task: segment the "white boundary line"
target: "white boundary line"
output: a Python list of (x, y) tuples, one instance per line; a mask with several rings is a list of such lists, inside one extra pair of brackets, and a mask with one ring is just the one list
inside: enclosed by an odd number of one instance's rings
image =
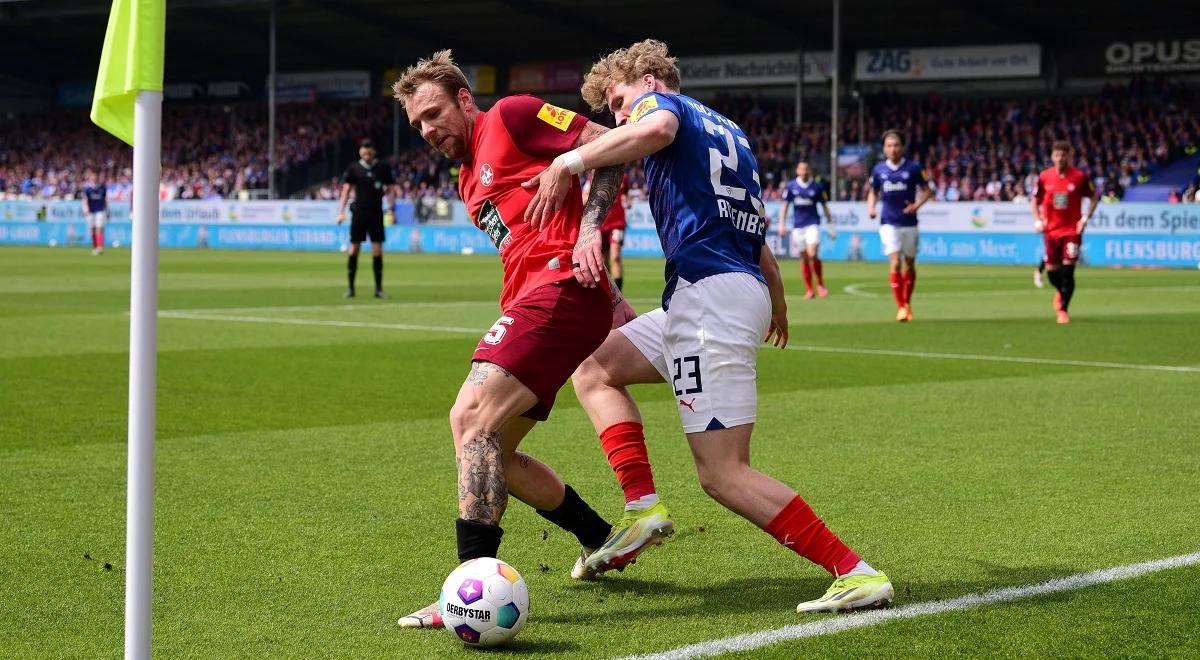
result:
[(1004, 588), (945, 600), (916, 603), (902, 607), (837, 616), (804, 624), (800, 624), (684, 646), (664, 652), (625, 657), (620, 660), (687, 660), (729, 653), (749, 651), (788, 641), (823, 636), (894, 621), (965, 610), (1039, 596), (1076, 590), (1117, 581), (1130, 579), (1158, 572), (1200, 564), (1200, 552), (1157, 560), (1082, 573), (1031, 585)]
[[(935, 299), (990, 296), (1025, 296), (1030, 293), (1035, 293), (1040, 290), (1030, 286), (1026, 288), (998, 289), (979, 291), (937, 291), (920, 294), (921, 299), (931, 298)], [(1158, 292), (1191, 291), (1200, 290), (1200, 286), (1192, 285), (1164, 285), (1149, 287), (1090, 287), (1086, 290), (1090, 293), (1116, 293), (1153, 291)], [(884, 293), (875, 293), (863, 290), (864, 287), (884, 289), (888, 285), (884, 282), (860, 282), (844, 286), (843, 291), (852, 296), (871, 299), (885, 297)], [(1039, 291), (1045, 292), (1046, 288)]]
[(912, 358), (1001, 362), (1010, 363), (1088, 367), (1096, 368), (1193, 373), (1200, 373), (1200, 367), (1076, 360), (1014, 356), (1007, 356), (890, 350), (884, 349), (848, 348), (801, 345), (788, 345), (786, 350), (902, 357)]
[[(1188, 366), (1126, 363), (1012, 356), (907, 351), (863, 348), (850, 348), (792, 344), (786, 350), (796, 351), (885, 356), (908, 358), (998, 362), (1008, 363), (1116, 369), (1184, 373), (1200, 373), (1200, 367)], [(350, 321), (231, 315), (189, 311), (159, 311), (159, 317), (164, 318), (207, 321), (242, 322), (248, 323), (356, 328), (437, 332), (460, 334), (481, 335), (485, 329), (481, 327), (471, 328), (463, 327), (357, 321)]]
[(159, 317), (190, 320), (260, 323), (265, 324), (300, 325), (381, 329), (396, 330), (429, 331), (482, 335), (483, 329), (445, 326), (414, 325), (406, 324), (300, 319), (242, 316), (232, 316), (213, 314), (196, 314), (181, 312), (165, 311), (159, 313)]
[[(250, 312), (285, 312), (358, 311), (398, 308), (430, 308), (453, 307), (488, 306), (494, 308), (498, 314), (502, 310), (496, 298), (484, 300), (435, 301), (403, 301), (317, 305), (206, 308), (187, 308), (160, 310), (166, 313), (185, 315), (219, 315), (238, 314)], [(629, 299), (634, 302), (645, 303), (658, 303), (659, 299), (644, 298), (646, 299)]]
[(842, 287), (844, 292), (850, 295), (863, 298), (877, 298), (882, 297), (882, 294), (871, 293), (861, 290), (861, 287), (870, 286), (874, 283), (857, 283)]

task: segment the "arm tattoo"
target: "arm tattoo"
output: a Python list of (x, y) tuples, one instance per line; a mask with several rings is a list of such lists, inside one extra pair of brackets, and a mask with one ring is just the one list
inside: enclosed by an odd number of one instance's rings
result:
[(619, 287), (617, 286), (610, 273), (606, 271), (606, 275), (609, 283), (609, 288), (612, 293), (611, 305), (614, 312), (619, 305), (625, 300)]
[(581, 132), (572, 148), (576, 149), (584, 145), (593, 141), (610, 130), (602, 125), (589, 121)]
[(581, 221), (581, 236), (585, 231), (597, 232), (616, 199), (620, 186), (623, 170), (622, 164), (596, 169), (593, 176), (587, 201), (584, 206)]
[(508, 498), (507, 481), (504, 471), (500, 432), (479, 431), (474, 437), (467, 440), (462, 447), (462, 457), (459, 461), (459, 510), (462, 518), (485, 524), (497, 525), (505, 510)]
[[(585, 203), (581, 223), (581, 236), (590, 240), (593, 233), (598, 233), (599, 228), (618, 196), (624, 166), (619, 164), (595, 170), (588, 197)], [(595, 140), (609, 131), (607, 127), (588, 121), (573, 146), (576, 149)]]

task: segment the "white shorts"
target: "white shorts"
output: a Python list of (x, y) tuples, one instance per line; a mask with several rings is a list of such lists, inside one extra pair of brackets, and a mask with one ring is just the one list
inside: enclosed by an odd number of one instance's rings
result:
[(86, 214), (88, 222), (89, 228), (95, 229), (103, 227), (106, 219), (106, 212), (100, 211), (101, 212), (88, 213)]
[(810, 225), (802, 228), (793, 228), (791, 231), (789, 245), (789, 255), (793, 257), (798, 257), (809, 246), (820, 246), (820, 229), (819, 225)]
[(893, 225), (882, 224), (879, 231), (884, 254), (889, 255), (900, 251), (905, 257), (912, 258), (917, 257), (918, 243), (918, 230), (917, 226), (907, 227), (901, 227)]
[(644, 314), (618, 329), (646, 358), (673, 389), (684, 432), (692, 433), (753, 423), (756, 418), (756, 366), (758, 350), (769, 327), (771, 316), (771, 305), (767, 286), (747, 273), (725, 273), (705, 278), (693, 284), (680, 279), (666, 312), (661, 307)]

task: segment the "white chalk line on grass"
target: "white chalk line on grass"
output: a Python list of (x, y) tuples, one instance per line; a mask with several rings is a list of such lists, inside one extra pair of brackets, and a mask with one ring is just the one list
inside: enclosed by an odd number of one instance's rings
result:
[(625, 657), (620, 660), (687, 660), (737, 652), (745, 652), (788, 641), (829, 635), (895, 621), (966, 610), (1040, 596), (1078, 590), (1093, 586), (1134, 578), (1158, 572), (1200, 564), (1200, 552), (1120, 566), (1067, 576), (1032, 585), (1002, 588), (945, 600), (916, 603), (892, 609), (876, 610), (827, 618), (812, 622), (703, 642), (662, 652)]
[[(1022, 296), (1030, 292), (1036, 293), (1038, 289), (1031, 287), (1018, 289), (1007, 289), (976, 291), (937, 291), (919, 294), (919, 299), (934, 298), (958, 298), (965, 297), (974, 298), (984, 296)], [(1086, 290), (1092, 293), (1156, 292), (1167, 292), (1200, 290), (1200, 286), (1192, 285), (1165, 285), (1161, 286), (1139, 287), (1091, 287)], [(863, 290), (866, 287), (883, 289), (887, 288), (887, 283), (862, 282), (844, 286), (843, 291), (852, 296), (863, 298), (877, 298), (884, 297), (884, 293), (875, 293)], [(1040, 291), (1047, 292), (1053, 289), (1047, 288)]]
[[(852, 348), (792, 344), (786, 350), (799, 351), (949, 360), (982, 361), (1027, 364), (1186, 373), (1200, 373), (1200, 367), (1188, 366), (1126, 363), (1013, 356), (907, 351), (882, 349)], [(481, 327), (463, 327), (414, 324), (289, 318), (281, 317), (214, 314), (189, 311), (159, 311), (159, 317), (188, 320), (237, 322), (271, 324), (437, 332), (480, 335), (486, 330)]]
[(1200, 367), (1186, 366), (1111, 362), (1013, 356), (1007, 356), (890, 350), (884, 349), (850, 348), (820, 346), (788, 345), (786, 349), (797, 351), (838, 353), (932, 359), (1000, 362), (1011, 363), (1083, 367), (1190, 373), (1200, 373)]
[(856, 284), (847, 285), (842, 288), (844, 292), (853, 296), (865, 298), (877, 298), (882, 296), (882, 294), (872, 293), (860, 290), (863, 286), (872, 286), (874, 283), (858, 283)]
[(329, 320), (297, 319), (273, 317), (237, 316), (232, 315), (200, 314), (185, 312), (164, 311), (159, 313), (159, 317), (176, 319), (210, 321), (239, 322), (269, 324), (321, 326), (396, 330), (427, 331), (481, 335), (483, 331), (479, 328), (403, 324)]
[[(477, 306), (493, 307), (498, 313), (501, 309), (496, 298), (484, 300), (435, 301), (399, 301), (350, 304), (246, 307), (188, 308), (160, 310), (164, 313), (179, 314), (222, 315), (258, 312), (307, 312), (336, 311), (363, 311), (398, 308), (404, 309), (415, 308), (469, 307)], [(631, 303), (658, 303), (659, 299), (644, 298), (646, 299), (630, 299)]]

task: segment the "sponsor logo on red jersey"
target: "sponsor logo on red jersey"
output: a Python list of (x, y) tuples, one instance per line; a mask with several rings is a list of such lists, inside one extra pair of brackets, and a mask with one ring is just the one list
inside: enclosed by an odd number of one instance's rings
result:
[(566, 132), (577, 113), (546, 103), (545, 103), (539, 111), (537, 117), (554, 128)]

